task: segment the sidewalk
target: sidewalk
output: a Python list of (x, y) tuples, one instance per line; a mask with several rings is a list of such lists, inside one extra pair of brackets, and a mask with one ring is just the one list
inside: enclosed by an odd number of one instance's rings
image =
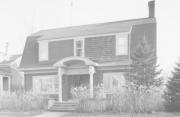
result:
[(60, 117), (68, 113), (64, 112), (46, 112), (44, 113), (39, 115), (31, 116), (34, 117)]

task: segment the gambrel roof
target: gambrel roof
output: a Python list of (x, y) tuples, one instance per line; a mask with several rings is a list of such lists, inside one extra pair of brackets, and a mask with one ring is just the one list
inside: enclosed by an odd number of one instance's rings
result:
[(40, 32), (35, 33), (32, 35), (30, 36), (39, 36), (41, 37), (37, 39), (39, 40), (50, 39), (57, 39), (73, 37), (84, 36), (94, 35), (103, 34), (114, 33), (125, 32), (129, 32), (131, 29), (133, 25), (144, 24), (149, 23), (153, 23), (155, 22), (155, 18), (141, 18), (139, 19), (127, 20), (104, 23), (92, 24), (87, 25), (75, 26), (60, 28), (44, 30), (38, 31)]
[[(133, 31), (135, 27), (140, 26), (144, 24), (156, 24), (156, 19), (154, 18), (139, 18), (141, 19), (126, 20), (122, 21), (118, 21), (105, 23), (93, 24), (77, 26), (68, 27), (62, 28), (50, 29), (46, 30), (42, 30), (33, 34), (28, 37), (27, 38), (23, 54), (20, 67), (22, 68), (41, 67), (49, 67), (54, 65), (57, 61), (51, 61), (40, 63), (38, 60), (38, 41), (43, 40), (50, 40), (57, 39), (59, 40), (68, 38), (72, 39), (76, 37), (84, 37), (100, 35), (107, 34), (117, 33), (126, 32), (130, 32), (131, 34), (131, 28)], [(122, 61), (122, 63), (126, 63), (126, 61)]]

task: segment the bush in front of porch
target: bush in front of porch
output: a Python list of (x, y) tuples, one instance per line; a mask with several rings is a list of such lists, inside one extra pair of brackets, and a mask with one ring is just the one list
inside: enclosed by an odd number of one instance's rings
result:
[(159, 90), (155, 89), (146, 90), (142, 87), (138, 90), (132, 85), (127, 86), (124, 91), (120, 90), (117, 89), (116, 92), (112, 93), (109, 97), (110, 98), (105, 98), (104, 95), (103, 87), (95, 87), (94, 96), (94, 97), (92, 100), (89, 96), (89, 88), (87, 87), (76, 87), (76, 93), (75, 93), (77, 97), (75, 97), (80, 99), (79, 103), (77, 107), (77, 111), (79, 112), (86, 113), (100, 113), (105, 112), (124, 113), (150, 113), (154, 111), (160, 111), (164, 109), (163, 107), (163, 103), (164, 101), (159, 92)]

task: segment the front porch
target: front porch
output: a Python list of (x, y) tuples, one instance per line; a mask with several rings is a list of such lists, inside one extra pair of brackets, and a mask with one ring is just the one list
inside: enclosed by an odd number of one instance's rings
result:
[(80, 75), (63, 75), (62, 80), (62, 95), (63, 93), (62, 97), (62, 101), (71, 102), (73, 99), (74, 101), (74, 98), (72, 94), (72, 89), (77, 87), (84, 86), (88, 86), (89, 84), (89, 75), (87, 74), (82, 74)]
[(62, 60), (61, 60), (54, 64), (54, 66), (56, 66), (58, 70), (59, 87), (58, 94), (58, 101), (61, 102), (67, 101), (71, 99), (72, 98), (70, 93), (71, 87), (83, 85), (89, 85), (90, 92), (90, 98), (93, 98), (94, 96), (94, 80), (95, 68), (97, 65), (98, 64), (86, 58), (81, 57), (77, 57), (73, 56), (74, 57), (68, 57)]

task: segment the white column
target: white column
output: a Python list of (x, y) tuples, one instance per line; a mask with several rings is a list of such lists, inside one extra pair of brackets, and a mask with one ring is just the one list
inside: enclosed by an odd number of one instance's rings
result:
[(91, 98), (95, 97), (93, 96), (94, 94), (93, 79), (93, 75), (94, 77), (95, 70), (93, 66), (89, 66), (89, 70), (90, 80), (90, 98)]
[(8, 91), (10, 94), (11, 90), (11, 78), (13, 78), (9, 76), (8, 79), (8, 89), (9, 89)]
[(62, 102), (62, 77), (64, 72), (63, 68), (59, 67), (58, 70), (59, 84), (59, 102)]
[(0, 75), (0, 95), (2, 95), (3, 91), (3, 75)]

